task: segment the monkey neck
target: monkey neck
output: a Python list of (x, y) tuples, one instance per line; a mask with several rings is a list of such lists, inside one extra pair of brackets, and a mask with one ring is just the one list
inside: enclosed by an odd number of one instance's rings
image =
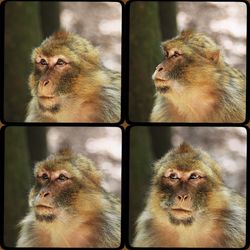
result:
[(89, 122), (100, 122), (99, 116), (100, 108), (100, 98), (98, 98), (97, 89), (94, 91), (85, 98), (79, 95), (72, 95), (62, 96), (58, 98), (59, 100), (56, 105), (46, 108), (43, 107), (39, 104), (38, 99), (34, 99), (32, 102), (36, 104), (36, 112), (30, 112), (28, 117), (27, 117), (26, 121), (33, 121), (64, 122), (82, 122), (80, 121)]
[[(36, 242), (39, 242), (39, 246), (50, 247), (77, 247), (81, 246), (88, 247), (93, 247), (96, 242), (97, 243), (98, 239), (96, 239), (96, 232), (98, 232), (101, 220), (98, 216), (82, 219), (82, 217), (76, 216), (75, 217), (71, 216), (63, 216), (63, 218), (56, 219), (52, 222), (40, 222), (36, 221), (33, 226), (34, 234), (35, 239), (36, 237)], [(93, 243), (93, 238), (95, 239), (94, 241), (95, 243)]]
[(218, 104), (218, 95), (215, 88), (210, 86), (212, 84), (208, 84), (201, 86), (186, 86), (179, 88), (176, 92), (176, 90), (171, 91), (167, 93), (163, 96), (165, 98), (165, 102), (167, 102), (169, 116), (174, 117), (174, 121), (204, 122), (210, 120), (215, 109)]

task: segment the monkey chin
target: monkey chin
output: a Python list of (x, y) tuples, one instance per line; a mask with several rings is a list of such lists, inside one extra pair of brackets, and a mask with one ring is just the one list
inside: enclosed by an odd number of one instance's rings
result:
[(167, 80), (162, 80), (156, 79), (154, 80), (156, 91), (159, 92), (160, 94), (164, 94), (167, 93), (170, 89), (170, 87)]
[(38, 96), (38, 104), (40, 109), (44, 112), (49, 111), (47, 112), (56, 113), (60, 110), (60, 97), (54, 96)]
[(41, 222), (53, 222), (57, 217), (55, 209), (53, 207), (41, 205), (39, 205), (35, 207), (35, 215), (37, 220)]
[(169, 220), (172, 224), (177, 225), (186, 225), (184, 226), (192, 225), (193, 221), (194, 221), (194, 217), (192, 216), (192, 212), (191, 210), (187, 210), (183, 209), (179, 208), (181, 209), (171, 209), (168, 214), (169, 216)]

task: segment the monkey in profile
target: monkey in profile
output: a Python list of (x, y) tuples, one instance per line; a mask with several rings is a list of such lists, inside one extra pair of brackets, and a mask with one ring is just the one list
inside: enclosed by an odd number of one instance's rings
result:
[(246, 239), (246, 207), (245, 198), (225, 186), (222, 180), (219, 165), (205, 152), (183, 143), (178, 147), (169, 152), (158, 161), (155, 165), (151, 188), (149, 194), (144, 211), (142, 212), (137, 221), (136, 234), (133, 244), (134, 247), (203, 247), (208, 248), (212, 247), (235, 248), (244, 248)]
[(29, 77), (28, 85), (31, 91), (32, 98), (28, 106), (28, 110), (26, 120), (28, 122), (103, 122), (112, 123), (119, 122), (120, 116), (121, 79), (119, 73), (107, 69), (102, 65), (98, 51), (86, 40), (77, 35), (72, 34), (64, 31), (59, 31), (43, 41), (41, 45), (33, 51), (32, 56), (33, 70)]
[(35, 179), (35, 183), (30, 192), (29, 197), (29, 201), (30, 211), (24, 218), (20, 224), (21, 229), (17, 243), (17, 247), (80, 247), (115, 248), (120, 246), (120, 228), (121, 218), (120, 201), (101, 187), (101, 175), (92, 162), (80, 154), (75, 154), (68, 150), (62, 150), (61, 152), (50, 156), (45, 160), (37, 163), (34, 170)]
[(152, 77), (156, 88), (156, 98), (150, 119), (153, 122), (244, 122), (246, 111), (246, 80), (243, 74), (234, 68), (229, 66), (224, 60), (215, 42), (204, 34), (188, 31), (184, 31), (178, 36), (161, 44), (165, 59), (157, 67)]

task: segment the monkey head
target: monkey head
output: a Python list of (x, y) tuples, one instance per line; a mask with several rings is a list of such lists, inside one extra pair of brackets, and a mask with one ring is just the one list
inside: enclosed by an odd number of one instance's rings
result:
[(189, 31), (183, 31), (180, 35), (175, 38), (166, 41), (161, 44), (161, 46), (164, 56), (164, 60), (157, 66), (152, 78), (154, 81), (156, 89), (160, 94), (171, 96), (171, 93), (186, 93), (186, 90), (192, 87), (196, 87), (212, 80), (210, 77), (214, 71), (214, 76), (220, 64), (223, 64), (223, 60), (219, 50), (214, 42), (208, 37), (202, 34)]
[(76, 35), (62, 31), (60, 31), (45, 39), (39, 47), (34, 49), (31, 59), (34, 66), (33, 72), (29, 75), (29, 86), (31, 90), (31, 94), (33, 97), (37, 97), (40, 109), (44, 111), (56, 112), (60, 108), (62, 101), (66, 98), (73, 97), (85, 90), (89, 87), (82, 84), (87, 79), (92, 77), (92, 73), (101, 67), (99, 52), (86, 40)]
[[(91, 161), (79, 154), (74, 154), (68, 150), (65, 150), (50, 156), (45, 160), (37, 163), (34, 170), (35, 183), (29, 194), (29, 205), (32, 211), (35, 213), (36, 219), (42, 222), (51, 222), (57, 220), (63, 221), (63, 218), (67, 218), (71, 215), (77, 214), (85, 210), (85, 214), (92, 213), (89, 211), (98, 205), (96, 204), (91, 204), (95, 201), (90, 196), (101, 191), (101, 175), (96, 169)], [(66, 212), (68, 216), (64, 216)]]
[(191, 225), (195, 219), (205, 214), (209, 205), (209, 198), (221, 181), (220, 171), (218, 165), (204, 152), (193, 148), (184, 143), (177, 148), (169, 152), (155, 164), (155, 174), (153, 178), (153, 191), (154, 189), (157, 204), (163, 212), (168, 218), (171, 223), (178, 225)]

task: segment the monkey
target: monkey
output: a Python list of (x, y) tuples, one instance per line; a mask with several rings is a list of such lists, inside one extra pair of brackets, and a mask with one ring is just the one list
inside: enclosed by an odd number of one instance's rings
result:
[(19, 224), (21, 228), (17, 243), (17, 247), (81, 247), (112, 248), (119, 247), (120, 243), (120, 235), (121, 211), (119, 199), (107, 191), (101, 186), (102, 176), (99, 170), (97, 170), (93, 162), (79, 153), (73, 153), (70, 149), (65, 149), (51, 155), (43, 161), (36, 163), (34, 170), (35, 182), (29, 193), (29, 212)]
[(246, 80), (244, 75), (236, 69), (230, 66), (225, 62), (220, 50), (214, 41), (204, 34), (191, 31), (183, 31), (180, 35), (170, 40), (164, 41), (161, 46), (164, 55), (164, 59), (156, 68), (152, 76), (156, 90), (156, 99), (150, 117), (150, 121), (155, 122), (233, 122), (237, 123), (244, 122), (246, 110)]
[(220, 166), (204, 151), (193, 147), (186, 143), (182, 143), (179, 147), (172, 149), (154, 164), (154, 171), (150, 189), (145, 207), (137, 221), (135, 237), (133, 243), (133, 247), (208, 247), (240, 248), (244, 247), (246, 238), (246, 203), (245, 198), (226, 186), (222, 181)]
[(101, 62), (98, 50), (87, 40), (77, 35), (64, 31), (58, 31), (43, 41), (41, 45), (33, 50), (31, 58), (33, 66), (33, 69), (29, 77), (28, 83), (32, 98), (28, 105), (26, 122), (95, 122), (112, 123), (119, 122), (120, 118), (121, 77), (119, 73), (108, 69), (103, 66)]

